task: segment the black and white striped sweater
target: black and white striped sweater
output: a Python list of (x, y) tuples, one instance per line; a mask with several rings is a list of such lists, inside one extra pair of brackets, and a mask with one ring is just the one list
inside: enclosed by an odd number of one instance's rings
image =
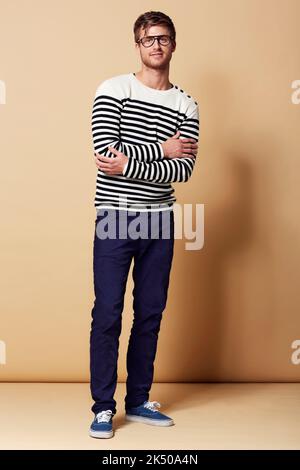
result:
[(94, 151), (100, 154), (114, 158), (114, 154), (107, 149), (110, 145), (125, 154), (129, 159), (121, 175), (109, 175), (98, 169), (96, 181), (96, 191), (94, 202), (95, 209), (113, 208), (137, 211), (170, 210), (176, 200), (171, 182), (187, 182), (193, 171), (196, 159), (192, 157), (165, 158), (161, 143), (171, 137), (180, 129), (180, 138), (192, 138), (198, 141), (199, 131), (199, 114), (197, 102), (176, 84), (167, 90), (157, 90), (144, 85), (132, 72), (113, 77), (102, 82), (97, 88), (94, 100), (92, 115), (92, 130)]

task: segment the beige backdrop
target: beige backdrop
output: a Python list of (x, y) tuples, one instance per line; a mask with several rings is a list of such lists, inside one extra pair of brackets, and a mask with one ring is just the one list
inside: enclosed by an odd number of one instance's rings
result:
[[(292, 360), (292, 343), (300, 337), (299, 298), (299, 207), (300, 185), (299, 139), (300, 105), (292, 101), (292, 83), (300, 78), (299, 32), (300, 0), (197, 0), (187, 2), (91, 0), (80, 1), (64, 0), (0, 0), (0, 75), (3, 102), (0, 106), (1, 198), (1, 309), (0, 342), (6, 353), (6, 363), (0, 365), (0, 379), (4, 381), (89, 381), (90, 314), (93, 303), (92, 248), (95, 213), (93, 202), (96, 176), (90, 123), (93, 99), (97, 85), (106, 78), (141, 69), (133, 41), (133, 23), (140, 14), (151, 9), (161, 10), (171, 16), (177, 29), (177, 49), (172, 58), (170, 79), (194, 96), (200, 106), (200, 141), (197, 166), (189, 183), (174, 185), (179, 203), (205, 204), (205, 245), (200, 251), (186, 251), (185, 240), (176, 240), (168, 303), (163, 317), (155, 366), (155, 381), (300, 381), (300, 364)], [(132, 319), (132, 292), (131, 267), (123, 315), (123, 327), (120, 341), (119, 380), (126, 381), (126, 350)]]

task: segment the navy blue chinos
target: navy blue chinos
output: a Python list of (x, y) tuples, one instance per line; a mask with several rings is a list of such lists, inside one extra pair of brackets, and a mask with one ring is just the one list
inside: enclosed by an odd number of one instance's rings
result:
[[(93, 250), (93, 266), (95, 299), (92, 311), (92, 319), (90, 335), (90, 383), (91, 393), (94, 403), (91, 409), (95, 414), (104, 410), (111, 409), (116, 414), (116, 403), (114, 396), (117, 383), (117, 365), (125, 292), (130, 266), (133, 258), (133, 322), (130, 335), (126, 359), (127, 373), (125, 404), (125, 410), (131, 407), (138, 406), (148, 399), (154, 375), (154, 364), (162, 315), (166, 305), (174, 246), (174, 213), (172, 209), (165, 211), (143, 212), (143, 222), (138, 227), (141, 232), (137, 239), (129, 227), (142, 213), (139, 211), (128, 213), (125, 221), (124, 211), (116, 209), (107, 209), (98, 211), (96, 220)], [(107, 218), (108, 212), (115, 221), (116, 233), (108, 238), (99, 237), (97, 227)]]

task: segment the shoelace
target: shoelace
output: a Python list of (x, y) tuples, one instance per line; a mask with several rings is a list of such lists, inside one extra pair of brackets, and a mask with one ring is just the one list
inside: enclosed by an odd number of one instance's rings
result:
[(105, 422), (109, 422), (110, 419), (112, 414), (112, 410), (104, 410), (106, 411), (102, 411), (98, 413), (97, 412), (96, 418), (97, 422), (101, 422), (99, 421)]
[(156, 407), (161, 408), (161, 404), (159, 402), (155, 401), (147, 401), (144, 405), (144, 407), (149, 409), (153, 411), (158, 411), (158, 410), (154, 408)]

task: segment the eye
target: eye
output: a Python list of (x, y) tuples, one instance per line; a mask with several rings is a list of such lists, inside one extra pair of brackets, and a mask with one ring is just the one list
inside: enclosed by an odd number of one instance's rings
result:
[(162, 35), (160, 38), (160, 43), (164, 45), (168, 44), (169, 42), (169, 37), (166, 35)]
[(153, 38), (151, 36), (147, 36), (142, 39), (143, 45), (148, 46), (146, 45), (151, 45), (153, 41)]

